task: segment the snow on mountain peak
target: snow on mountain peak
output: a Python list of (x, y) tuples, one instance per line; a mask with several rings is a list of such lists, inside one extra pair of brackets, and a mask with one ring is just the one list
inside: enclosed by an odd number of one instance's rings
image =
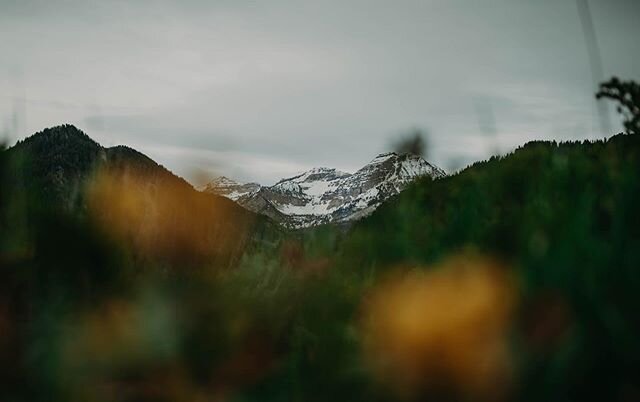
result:
[(381, 163), (382, 162), (391, 158), (397, 157), (399, 155), (395, 152), (384, 152), (386, 153), (381, 153), (376, 156), (369, 164)]
[(262, 187), (257, 183), (240, 183), (228, 178), (224, 176), (220, 176), (215, 178), (204, 186), (201, 191), (207, 192), (223, 196), (236, 201), (242, 197), (247, 196), (259, 190)]
[(211, 182), (206, 185), (228, 186), (241, 184), (237, 182), (224, 176), (220, 176), (215, 178), (211, 181)]
[(236, 201), (250, 210), (268, 215), (288, 228), (300, 228), (333, 222), (345, 222), (361, 218), (372, 212), (384, 201), (400, 192), (412, 181), (421, 176), (442, 177), (445, 173), (419, 156), (392, 152), (386, 152), (378, 155), (366, 165), (354, 173), (349, 173), (326, 167), (314, 168), (292, 177), (280, 180), (275, 185), (263, 187), (254, 183), (242, 184), (221, 176), (204, 187), (204, 191), (224, 196)]

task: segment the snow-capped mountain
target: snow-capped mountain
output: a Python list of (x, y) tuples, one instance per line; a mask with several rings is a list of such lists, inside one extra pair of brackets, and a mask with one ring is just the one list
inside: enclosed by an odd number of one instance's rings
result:
[(214, 193), (228, 198), (235, 201), (244, 196), (257, 191), (262, 187), (257, 183), (239, 183), (224, 176), (220, 176), (205, 185), (201, 190), (205, 192)]
[(358, 219), (369, 214), (383, 202), (401, 191), (412, 181), (420, 176), (441, 177), (446, 173), (418, 156), (391, 152), (379, 155), (366, 165), (354, 173), (343, 172), (332, 168), (315, 168), (295, 176), (281, 180), (272, 186), (261, 186), (255, 183), (239, 183), (224, 177), (218, 178), (203, 187), (204, 191), (228, 197), (248, 209), (268, 216), (285, 226), (291, 228), (302, 228), (332, 222), (340, 223)]

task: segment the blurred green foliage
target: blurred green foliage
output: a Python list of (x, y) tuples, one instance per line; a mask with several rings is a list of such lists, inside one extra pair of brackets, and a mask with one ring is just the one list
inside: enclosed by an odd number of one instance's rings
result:
[[(134, 243), (107, 235), (86, 205), (83, 184), (91, 179), (104, 149), (84, 137), (72, 149), (43, 146), (40, 153), (15, 151), (28, 147), (29, 139), (0, 156), (0, 399), (10, 401), (300, 400), (393, 400), (395, 396), (375, 381), (362, 354), (362, 329), (358, 326), (366, 296), (384, 277), (404, 267), (419, 269), (470, 249), (503, 260), (517, 278), (520, 300), (511, 338), (515, 377), (510, 399), (535, 401), (632, 400), (638, 396), (640, 350), (638, 346), (640, 291), (640, 140), (634, 135), (617, 135), (608, 140), (570, 143), (532, 142), (510, 154), (474, 164), (459, 173), (439, 180), (422, 179), (348, 230), (327, 226), (286, 234), (222, 199), (204, 202), (222, 210), (216, 231), (203, 231), (214, 248), (222, 234), (239, 236), (230, 258), (204, 260), (158, 251), (153, 259), (139, 253)], [(158, 167), (126, 148), (105, 152), (111, 167), (124, 175), (135, 162), (157, 173)], [(144, 191), (144, 210), (156, 208), (163, 193)], [(76, 128), (65, 127), (55, 134), (64, 138)], [(186, 209), (170, 219), (179, 219), (197, 211)], [(188, 188), (172, 207), (191, 197)]]
[(639, 373), (640, 350), (635, 340), (640, 332), (638, 289), (640, 284), (640, 137), (633, 135), (617, 135), (608, 140), (564, 143), (536, 142), (528, 144), (509, 155), (474, 164), (458, 174), (435, 181), (425, 179), (412, 186), (395, 199), (380, 208), (370, 217), (358, 223), (341, 248), (341, 263), (344, 269), (379, 272), (402, 263), (424, 264), (435, 261), (465, 248), (471, 248), (502, 258), (515, 268), (521, 283), (524, 321), (528, 305), (533, 307), (545, 297), (566, 303), (570, 335), (550, 353), (545, 354), (525, 344), (520, 357), (524, 367), (521, 400), (598, 400), (623, 398), (622, 394), (638, 392), (635, 386)]

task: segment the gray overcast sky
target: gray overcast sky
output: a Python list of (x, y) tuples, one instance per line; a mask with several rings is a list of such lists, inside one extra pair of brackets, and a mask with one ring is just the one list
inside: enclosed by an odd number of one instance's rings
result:
[[(445, 169), (509, 150), (531, 139), (580, 139), (602, 137), (595, 111), (594, 90), (586, 47), (575, 0), (466, 0), (376, 1), (340, 0), (304, 1), (180, 0), (173, 1), (85, 0), (0, 0), (0, 128), (11, 143), (46, 127), (68, 122), (76, 125), (105, 146), (124, 144), (133, 146), (188, 179), (197, 171), (268, 183), (313, 166), (328, 166), (353, 171), (387, 148), (395, 136), (416, 126), (429, 131), (429, 159)], [(606, 76), (640, 80), (640, 0), (589, 0)], [(612, 113), (613, 131), (621, 131), (620, 118)]]

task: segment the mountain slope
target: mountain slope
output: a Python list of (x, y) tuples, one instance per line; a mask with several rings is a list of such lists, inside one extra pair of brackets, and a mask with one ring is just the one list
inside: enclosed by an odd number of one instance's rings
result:
[(225, 198), (197, 191), (187, 182), (143, 154), (126, 146), (104, 148), (74, 126), (66, 125), (47, 129), (21, 141), (5, 152), (11, 162), (9, 187), (16, 198), (22, 193), (34, 208), (85, 217), (100, 227), (105, 234), (146, 258), (160, 259), (177, 264), (213, 263), (219, 266), (228, 266), (237, 261), (247, 247), (256, 243), (269, 242), (279, 236), (279, 230), (265, 218), (253, 213)]
[[(545, 251), (560, 247), (575, 247), (575, 241), (568, 230), (579, 225), (591, 235), (599, 237), (598, 241), (609, 239), (615, 226), (620, 230), (631, 229), (632, 216), (637, 219), (637, 206), (632, 206), (639, 195), (638, 189), (640, 166), (640, 137), (631, 135), (617, 135), (607, 140), (559, 143), (538, 141), (529, 143), (508, 155), (473, 164), (459, 173), (434, 181), (418, 180), (399, 195), (354, 226), (353, 237), (366, 233), (368, 238), (367, 247), (376, 244), (364, 255), (378, 261), (437, 258), (444, 247), (449, 251), (470, 244), (506, 255), (514, 254), (529, 255), (539, 242)], [(405, 233), (403, 237), (389, 237), (386, 233)], [(626, 238), (639, 238), (637, 233)]]
[(202, 191), (212, 193), (226, 197), (234, 201), (242, 197), (258, 191), (260, 189), (260, 185), (256, 183), (239, 183), (233, 180), (223, 176), (221, 176), (206, 184), (202, 189)]
[(254, 183), (242, 184), (223, 177), (215, 180), (205, 186), (204, 191), (228, 197), (252, 211), (264, 214), (279, 222), (286, 227), (295, 228), (308, 227), (326, 223), (341, 223), (358, 219), (370, 213), (386, 200), (402, 191), (407, 185), (418, 177), (427, 176), (434, 178), (443, 177), (445, 173), (418, 156), (407, 154), (401, 155), (392, 152), (379, 155), (366, 165), (353, 174), (326, 167), (315, 168), (290, 178), (281, 180), (273, 186), (261, 187)]
[(634, 364), (640, 357), (636, 341), (640, 332), (637, 316), (640, 306), (640, 171), (640, 135), (617, 135), (607, 140), (562, 143), (550, 142), (532, 142), (503, 157), (494, 157), (441, 180), (419, 180), (368, 217), (355, 223), (338, 250), (331, 251), (344, 270), (360, 272), (363, 278), (402, 266), (427, 267), (452, 255), (461, 257), (465, 269), (474, 269), (478, 253), (498, 258), (505, 263), (518, 286), (522, 309), (516, 326), (530, 352), (522, 357), (523, 365), (536, 374), (524, 376), (520, 388), (525, 401), (564, 400), (566, 394), (577, 400), (604, 400), (622, 384), (634, 383), (638, 373)]
[(131, 171), (149, 176), (153, 176), (155, 180), (170, 180), (178, 183), (182, 186), (191, 188), (191, 185), (145, 155), (131, 148), (121, 145), (108, 148), (103, 147), (73, 125), (63, 125), (45, 129), (20, 141), (6, 151), (16, 170), (16, 180), (20, 179), (23, 185), (54, 203), (70, 208), (81, 202), (83, 188), (88, 180), (99, 170), (103, 168), (118, 169), (122, 172)]

